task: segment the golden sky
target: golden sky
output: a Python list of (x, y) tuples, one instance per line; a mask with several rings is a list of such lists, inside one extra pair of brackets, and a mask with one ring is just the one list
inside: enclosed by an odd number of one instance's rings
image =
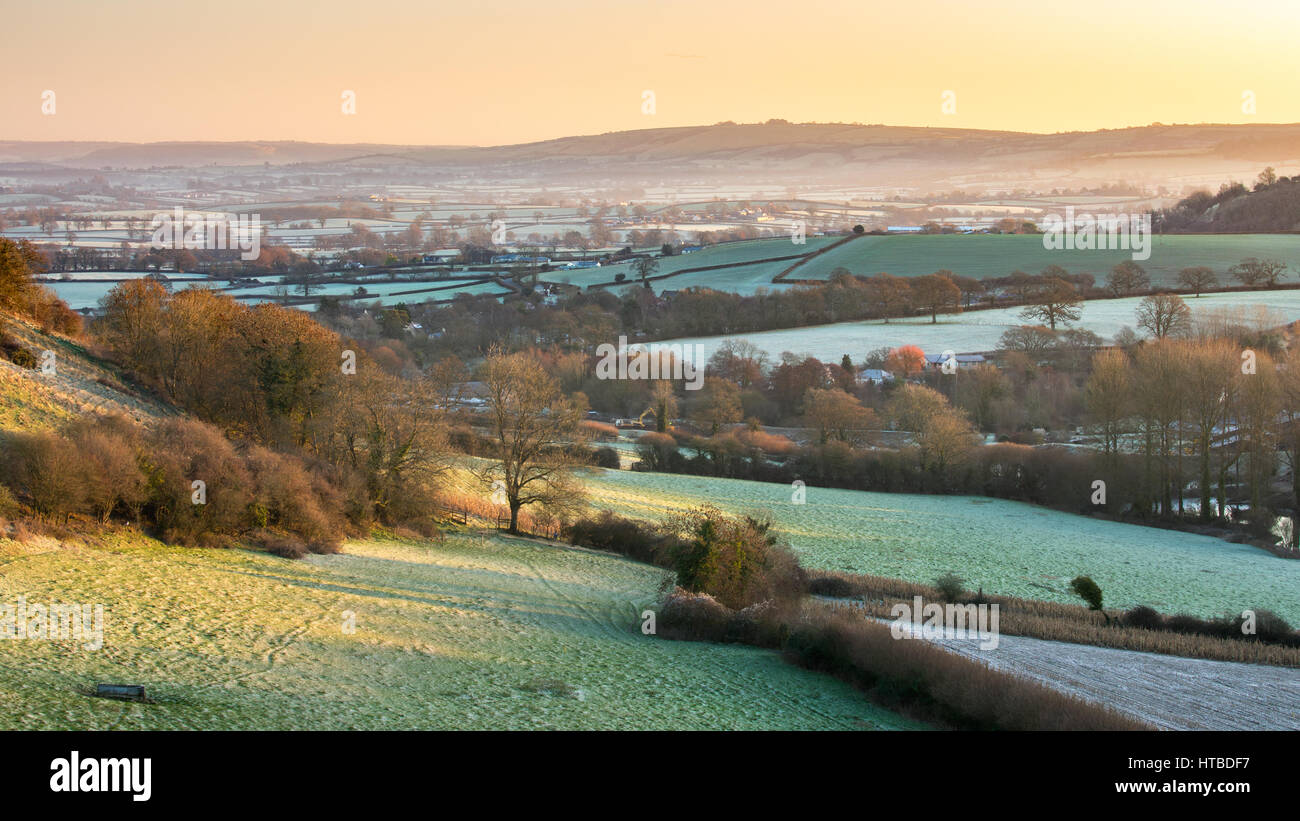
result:
[[(314, 0), (4, 0), (0, 62), (0, 140), (282, 140), (427, 144), (500, 144), (627, 129), (767, 120), (876, 123), (1050, 132), (1178, 122), (1300, 122), (1299, 0), (959, 1), (937, 0), (532, 0), (463, 0)], [(356, 94), (356, 114), (342, 113), (343, 91)], [(55, 114), (42, 114), (42, 93), (54, 91)], [(642, 113), (644, 91), (654, 91), (655, 113)], [(954, 92), (955, 114), (943, 112), (944, 91)], [(1255, 114), (1242, 111), (1245, 92), (1253, 94)]]

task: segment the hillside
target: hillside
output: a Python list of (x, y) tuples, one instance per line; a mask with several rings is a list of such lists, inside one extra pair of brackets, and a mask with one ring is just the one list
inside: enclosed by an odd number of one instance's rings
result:
[(21, 367), (0, 357), (0, 430), (49, 430), (80, 416), (90, 414), (120, 413), (142, 424), (177, 413), (173, 408), (132, 384), (115, 365), (94, 355), (78, 342), (57, 334), (47, 334), (26, 321), (0, 312), (0, 332), (39, 358), (46, 349), (54, 353), (54, 375), (46, 375), (40, 370)]
[(357, 145), (280, 142), (196, 143), (0, 143), (0, 162), (41, 162), (81, 168), (283, 164), (298, 163), (338, 169), (380, 163), (466, 171), (513, 179), (666, 178), (741, 184), (749, 180), (790, 180), (792, 185), (833, 182), (917, 188), (947, 188), (998, 181), (1010, 186), (1033, 185), (1042, 188), (1123, 180), (1178, 185), (1252, 175), (1264, 164), (1282, 169), (1300, 166), (1300, 124), (1222, 125), (1153, 125), (1123, 129), (1048, 134), (960, 129), (772, 121), (762, 124), (726, 124), (627, 131), (568, 137), (524, 144), (486, 147)]
[[(25, 546), (0, 538), (0, 600), (98, 602), (104, 605), (103, 648), (90, 652), (73, 641), (9, 641), (0, 671), (0, 725), (5, 729), (570, 729), (910, 729), (919, 726), (873, 705), (845, 683), (786, 664), (773, 652), (741, 646), (669, 641), (639, 633), (640, 609), (656, 601), (662, 570), (604, 554), (462, 531), (440, 542), (370, 541), (348, 543), (344, 554), (293, 561), (241, 550), (189, 551), (122, 531), (62, 544), (46, 539)], [(129, 704), (87, 697), (97, 681), (142, 682), (153, 703)], [(349, 613), (355, 617), (355, 631), (344, 626)]]

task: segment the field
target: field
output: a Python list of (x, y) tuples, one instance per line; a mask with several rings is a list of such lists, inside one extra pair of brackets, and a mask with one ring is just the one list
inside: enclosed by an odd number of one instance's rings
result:
[[(733, 335), (748, 340), (777, 360), (783, 351), (814, 356), (824, 361), (837, 361), (847, 352), (858, 363), (868, 351), (913, 343), (927, 353), (939, 354), (946, 350), (962, 353), (996, 350), (1001, 336), (1007, 329), (1032, 322), (1019, 317), (1023, 307), (973, 311), (954, 315), (940, 315), (937, 323), (932, 324), (929, 317), (851, 322)], [(1258, 306), (1268, 309), (1265, 315), (1279, 323), (1300, 320), (1300, 290), (1224, 293), (1185, 298), (1194, 315), (1200, 312), (1228, 308), (1252, 311)], [(1136, 312), (1142, 297), (1094, 300), (1083, 302), (1080, 321), (1069, 326), (1090, 330), (1109, 342), (1122, 327), (1137, 328)], [(706, 360), (726, 337), (716, 336), (667, 340), (659, 344), (700, 344)]]
[(735, 513), (761, 509), (770, 511), (806, 567), (869, 574), (928, 583), (947, 571), (963, 577), (971, 590), (1077, 604), (1067, 585), (1074, 576), (1088, 574), (1102, 587), (1108, 608), (1125, 608), (1144, 603), (1167, 613), (1183, 612), (1206, 617), (1250, 607), (1273, 609), (1294, 624), (1300, 621), (1300, 562), (1278, 558), (1259, 549), (1203, 536), (1088, 518), (1022, 503), (978, 497), (878, 493), (808, 487), (804, 506), (791, 503), (791, 489), (779, 484), (675, 475), (608, 470), (594, 472), (587, 481), (595, 505), (626, 515), (658, 521), (665, 513), (707, 503)]
[[(807, 237), (804, 244), (796, 246), (788, 236), (726, 243), (692, 253), (657, 259), (658, 265), (654, 275), (658, 276), (690, 268), (748, 262), (756, 264), (671, 277), (651, 282), (657, 292), (701, 285), (718, 290), (750, 294), (760, 287), (778, 290), (785, 286), (771, 284), (773, 278), (796, 260), (771, 263), (754, 262), (759, 260), (810, 254), (843, 237)], [(620, 264), (591, 269), (559, 270), (543, 274), (542, 281), (568, 283), (585, 288), (593, 284), (612, 282), (617, 274), (624, 273), (629, 285), (638, 279), (631, 264)]]
[[(361, 301), (368, 303), (377, 301), (387, 305), (400, 302), (419, 303), (430, 299), (439, 300), (451, 299), (459, 293), (501, 295), (508, 293), (507, 289), (490, 282), (468, 282), (457, 288), (455, 280), (436, 280), (421, 282), (383, 280), (359, 286), (353, 283), (335, 283), (314, 287), (311, 296), (315, 299), (324, 296), (351, 296), (358, 287), (365, 287), (368, 293)], [(55, 282), (46, 284), (74, 310), (98, 307), (99, 301), (118, 283), (72, 282)], [(176, 282), (173, 287), (178, 290), (188, 287), (217, 287), (243, 302), (254, 303), (275, 300), (275, 292), (281, 286), (272, 284), (228, 290), (224, 281), (217, 280), (208, 282)], [(292, 286), (288, 286), (290, 298), (296, 298), (302, 295)], [(402, 296), (391, 296), (396, 292), (420, 291)], [(315, 302), (301, 307), (307, 310), (315, 310)]]
[[(881, 709), (835, 679), (787, 665), (773, 652), (739, 646), (667, 641), (639, 633), (640, 610), (656, 601), (663, 571), (608, 555), (514, 539), (460, 533), (437, 543), (383, 540), (347, 544), (343, 554), (294, 561), (241, 550), (195, 550), (167, 546), (121, 531), (104, 533), (82, 546), (39, 539), (24, 545), (0, 539), (0, 603), (14, 605), (21, 594), (31, 603), (103, 604), (105, 613), (104, 647), (87, 651), (76, 641), (6, 640), (0, 662), (0, 728), (7, 729), (909, 729), (918, 726)], [(153, 704), (128, 704), (89, 697), (96, 682), (144, 684)], [(355, 632), (344, 631), (347, 610), (355, 614)]]
[(1162, 729), (1231, 731), (1300, 730), (1300, 678), (1294, 669), (1191, 658), (1002, 635), (997, 648), (981, 649), (977, 640), (938, 631), (917, 631), (908, 625), (904, 628), (949, 650), (992, 667), (1039, 682), (1075, 696), (1109, 705)]
[[(845, 267), (853, 274), (868, 275), (884, 272), (897, 276), (915, 277), (944, 269), (977, 279), (1006, 276), (1017, 269), (1036, 274), (1048, 265), (1057, 264), (1072, 273), (1092, 273), (1100, 286), (1112, 266), (1133, 256), (1129, 250), (1045, 250), (1041, 235), (971, 235), (875, 236), (863, 237), (799, 266), (790, 276), (799, 279), (826, 279), (836, 267)], [(1292, 278), (1300, 271), (1300, 235), (1164, 235), (1153, 238), (1150, 259), (1139, 262), (1157, 285), (1173, 286), (1181, 268), (1204, 265), (1214, 269), (1224, 284), (1228, 284), (1228, 269), (1247, 257), (1278, 259), (1288, 264)]]

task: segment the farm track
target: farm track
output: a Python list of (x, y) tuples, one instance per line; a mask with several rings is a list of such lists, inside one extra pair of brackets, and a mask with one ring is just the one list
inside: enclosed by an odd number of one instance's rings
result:
[(1287, 668), (1197, 659), (1002, 635), (996, 649), (981, 650), (979, 638), (924, 635), (925, 639), (953, 653), (982, 662), (989, 667), (1042, 683), (1062, 692), (1109, 706), (1165, 730), (1300, 730), (1300, 672)]

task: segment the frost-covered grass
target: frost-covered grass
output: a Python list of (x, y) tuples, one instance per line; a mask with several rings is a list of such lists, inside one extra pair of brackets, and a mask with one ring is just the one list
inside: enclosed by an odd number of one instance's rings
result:
[[(858, 363), (868, 351), (914, 343), (927, 353), (988, 351), (996, 349), (1001, 335), (1009, 328), (1033, 323), (1020, 317), (1023, 308), (998, 308), (951, 315), (940, 315), (936, 324), (928, 316), (902, 319), (858, 321), (734, 335), (748, 340), (767, 352), (775, 362), (783, 351), (814, 356), (824, 361), (838, 361), (846, 352)], [(1208, 294), (1184, 299), (1194, 313), (1225, 308), (1249, 310), (1266, 309), (1279, 323), (1300, 320), (1300, 290)], [(1069, 326), (1090, 330), (1109, 341), (1124, 326), (1137, 329), (1136, 313), (1141, 297), (1085, 301), (1082, 305), (1080, 321)], [(667, 340), (663, 343), (700, 343), (705, 357), (710, 357), (725, 336)]]
[(927, 583), (948, 571), (967, 579), (967, 587), (989, 593), (1077, 603), (1068, 586), (1073, 576), (1088, 574), (1102, 587), (1108, 609), (1147, 604), (1167, 613), (1184, 612), (1206, 617), (1254, 606), (1273, 609), (1294, 624), (1300, 621), (1300, 562), (1278, 558), (1258, 549), (1209, 537), (1094, 519), (1017, 502), (978, 497), (879, 493), (807, 487), (805, 505), (793, 505), (791, 489), (781, 484), (625, 471), (597, 471), (587, 478), (594, 504), (627, 515), (658, 521), (667, 512), (707, 503), (735, 513), (763, 509), (770, 511), (807, 568), (863, 573)]
[[(685, 274), (651, 282), (656, 291), (675, 290), (696, 286), (712, 288), (716, 290), (750, 294), (760, 287), (777, 290), (790, 286), (774, 285), (771, 279), (794, 263), (794, 259), (772, 263), (761, 263), (756, 260), (810, 254), (843, 237), (806, 237), (805, 244), (795, 245), (789, 236), (725, 243), (708, 247), (696, 252), (657, 259), (658, 265), (655, 276), (691, 268), (747, 262), (756, 263), (733, 268)], [(611, 282), (618, 273), (625, 273), (628, 284), (635, 284), (637, 277), (632, 264), (617, 264), (594, 269), (557, 270), (541, 275), (542, 281), (563, 282), (586, 288), (590, 284)]]
[[(944, 269), (979, 279), (1005, 276), (1018, 269), (1035, 274), (1048, 265), (1060, 265), (1072, 273), (1092, 273), (1101, 285), (1112, 266), (1133, 256), (1130, 250), (1052, 250), (1044, 248), (1042, 235), (975, 235), (866, 236), (814, 259), (796, 269), (793, 276), (805, 279), (827, 279), (835, 268), (844, 267), (854, 274), (871, 275), (882, 271), (898, 276), (918, 276)], [(1138, 261), (1157, 284), (1173, 285), (1181, 268), (1204, 265), (1213, 268), (1223, 282), (1228, 282), (1228, 269), (1247, 257), (1277, 259), (1289, 265), (1292, 278), (1300, 268), (1300, 235), (1259, 234), (1255, 235), (1166, 235), (1153, 238), (1150, 259)]]
[[(107, 621), (103, 648), (92, 652), (67, 641), (0, 640), (0, 729), (741, 729), (910, 728), (916, 725), (874, 706), (843, 683), (785, 664), (775, 653), (747, 647), (669, 641), (640, 634), (639, 613), (655, 601), (663, 571), (616, 557), (522, 540), (462, 533), (438, 543), (379, 540), (349, 543), (342, 554), (293, 561), (241, 550), (200, 550), (169, 547), (124, 531), (103, 535), (90, 546), (69, 546), (42, 539), (26, 545), (0, 539), (0, 601), (103, 603)], [(97, 682), (144, 684), (155, 703), (139, 705), (89, 697)], [(355, 614), (355, 633), (343, 631), (346, 610)]]

